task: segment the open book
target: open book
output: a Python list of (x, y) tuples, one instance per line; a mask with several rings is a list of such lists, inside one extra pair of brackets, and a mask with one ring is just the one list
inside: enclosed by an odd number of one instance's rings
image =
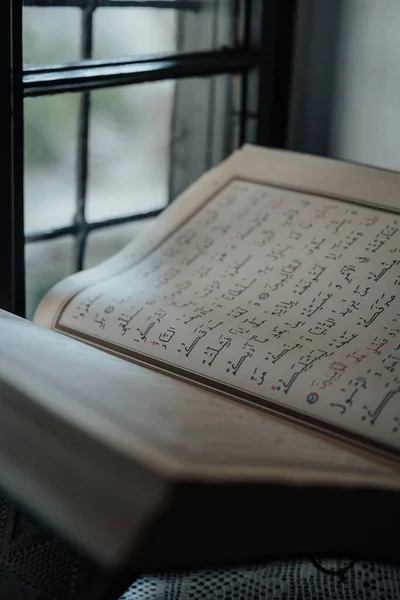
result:
[(129, 563), (138, 569), (204, 564), (308, 553), (400, 557), (400, 542), (388, 535), (399, 518), (400, 398), (400, 174), (335, 161), (246, 146), (194, 184), (121, 253), (99, 266), (61, 281), (42, 301), (35, 316), (36, 325), (3, 313), (0, 318), (0, 451), (3, 463), (0, 484), (60, 532), (111, 567)]

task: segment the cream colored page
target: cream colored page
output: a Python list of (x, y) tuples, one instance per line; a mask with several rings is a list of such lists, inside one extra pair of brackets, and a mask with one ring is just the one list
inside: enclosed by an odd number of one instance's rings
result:
[(275, 469), (284, 475), (285, 470), (291, 470), (295, 478), (314, 472), (323, 478), (336, 473), (338, 479), (347, 474), (384, 478), (388, 476), (398, 481), (397, 471), (356, 454), (340, 446), (262, 413), (257, 412), (170, 378), (108, 355), (90, 347), (19, 319), (8, 316), (0, 311), (0, 378), (10, 381), (52, 411), (138, 460), (152, 461), (167, 468), (171, 465), (183, 473), (206, 473), (212, 470), (239, 476), (266, 476)]
[(399, 217), (393, 214), (298, 192), (238, 180), (229, 184), (180, 229), (138, 265), (117, 276), (79, 293), (67, 307), (59, 325), (101, 343), (108, 342), (135, 359), (149, 361), (158, 368), (175, 369), (180, 375), (209, 381), (212, 385), (243, 398), (273, 401), (268, 406), (285, 408), (400, 449), (399, 413), (397, 409), (400, 389), (400, 308), (396, 299), (400, 283), (400, 254)]
[(246, 145), (242, 149), (235, 152), (223, 163), (203, 175), (172, 203), (155, 222), (143, 228), (143, 234), (139, 235), (119, 253), (94, 268), (73, 275), (58, 283), (42, 300), (35, 315), (35, 322), (53, 329), (57, 317), (68, 300), (85, 287), (91, 285), (120, 273), (136, 264), (163, 241), (173, 230), (179, 227), (216, 192), (236, 176), (289, 189), (296, 189), (348, 200), (360, 203), (400, 210), (398, 191), (400, 184), (400, 174), (393, 172), (313, 156)]

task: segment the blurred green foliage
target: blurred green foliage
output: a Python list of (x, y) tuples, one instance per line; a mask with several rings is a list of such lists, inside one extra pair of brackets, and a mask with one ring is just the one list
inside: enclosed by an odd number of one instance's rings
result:
[(26, 99), (24, 107), (25, 147), (25, 162), (27, 167), (52, 166), (61, 161), (66, 141), (70, 137), (75, 138), (77, 129), (77, 114), (78, 98), (70, 94), (57, 96), (48, 96)]
[[(77, 136), (79, 105), (79, 94), (62, 94), (54, 96), (48, 96), (26, 99), (24, 107), (25, 147), (25, 166), (32, 169), (44, 166), (54, 166), (62, 162), (66, 145), (76, 142)], [(30, 29), (27, 23), (24, 29), (24, 58), (26, 65), (65, 62), (66, 57), (77, 57), (77, 48), (71, 48), (71, 35), (67, 28), (63, 36), (52, 36), (40, 35), (36, 28)], [(92, 95), (93, 109), (92, 118), (102, 118), (112, 121), (117, 125), (124, 124), (130, 127), (135, 125), (139, 106), (132, 106), (132, 98), (126, 99), (125, 88), (114, 88), (95, 92)]]

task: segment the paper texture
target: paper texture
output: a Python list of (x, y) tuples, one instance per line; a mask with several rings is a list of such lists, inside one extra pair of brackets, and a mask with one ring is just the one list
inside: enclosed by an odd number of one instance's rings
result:
[[(0, 348), (0, 380), (7, 381), (51, 413), (72, 424), (134, 460), (160, 472), (173, 474), (178, 477), (203, 477), (212, 476), (245, 479), (286, 478), (307, 483), (315, 476), (318, 480), (343, 482), (349, 477), (355, 486), (357, 477), (377, 481), (389, 478), (393, 485), (399, 485), (396, 470), (316, 435), (267, 415), (239, 405), (177, 380), (124, 361), (61, 335), (0, 312), (0, 335), (4, 343)], [(107, 485), (108, 477), (106, 472), (103, 485)], [(53, 432), (43, 431), (44, 438)]]
[(399, 413), (396, 408), (400, 390), (400, 314), (395, 296), (400, 284), (400, 218), (390, 213), (316, 196), (236, 179), (214, 196), (181, 227), (137, 265), (116, 276), (78, 293), (65, 309), (57, 326), (67, 332), (77, 332), (86, 339), (107, 344), (133, 358), (213, 386), (218, 390), (266, 403), (267, 408), (279, 407), (400, 449)]

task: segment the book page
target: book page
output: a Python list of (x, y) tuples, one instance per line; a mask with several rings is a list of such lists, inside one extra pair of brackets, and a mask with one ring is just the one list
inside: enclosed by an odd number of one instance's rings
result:
[(399, 213), (400, 209), (398, 194), (400, 183), (400, 173), (320, 157), (250, 145), (246, 145), (241, 149), (236, 151), (219, 165), (204, 174), (167, 207), (159, 217), (143, 228), (143, 232), (132, 240), (128, 245), (115, 255), (94, 267), (74, 274), (58, 282), (44, 297), (36, 311), (34, 320), (41, 325), (54, 329), (58, 317), (69, 300), (84, 288), (123, 272), (132, 267), (152, 252), (208, 202), (213, 195), (221, 190), (231, 181), (236, 178), (250, 180), (289, 190), (299, 190), (319, 196), (323, 196), (345, 200), (353, 203), (390, 210)]
[[(4, 342), (0, 348), (0, 386), (4, 380), (31, 398), (35, 404), (75, 425), (78, 431), (83, 431), (138, 462), (143, 462), (150, 468), (177, 476), (191, 475), (249, 479), (276, 477), (306, 483), (315, 480), (333, 481), (370, 482), (400, 486), (399, 471), (390, 464), (381, 464), (371, 456), (366, 457), (300, 428), (172, 378), (122, 360), (77, 341), (0, 312), (0, 335)], [(8, 404), (2, 395), (0, 423), (4, 423), (4, 407)], [(42, 429), (41, 438), (52, 437), (53, 432)], [(107, 486), (110, 478), (106, 473), (103, 484)], [(70, 450), (71, 460), (76, 460), (75, 453)], [(0, 435), (0, 453), (3, 440)]]
[(334, 434), (345, 433), (358, 444), (369, 440), (377, 450), (400, 450), (400, 414), (397, 409), (400, 387), (400, 313), (396, 295), (400, 282), (400, 218), (396, 214), (318, 196), (237, 179), (225, 186), (154, 250), (135, 265), (116, 276), (82, 290), (68, 303), (57, 324), (57, 328), (132, 359), (190, 380), (292, 418), (300, 418), (313, 427), (325, 426)]

